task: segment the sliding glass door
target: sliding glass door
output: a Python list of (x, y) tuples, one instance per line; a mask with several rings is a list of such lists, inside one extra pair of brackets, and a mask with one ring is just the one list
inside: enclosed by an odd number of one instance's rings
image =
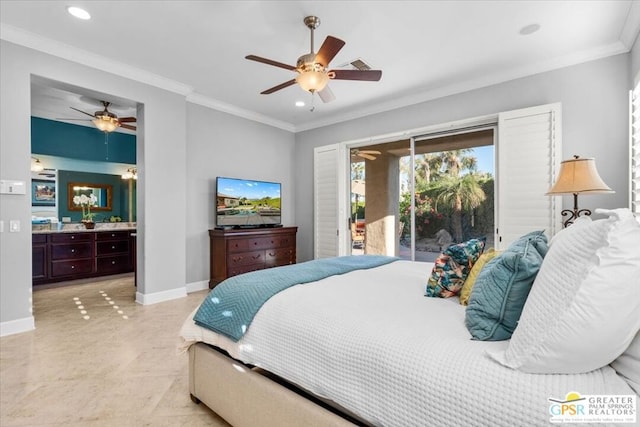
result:
[(445, 135), (441, 134), (354, 148), (350, 152), (351, 166), (350, 229), (352, 254), (375, 254), (399, 256), (404, 259), (423, 261), (432, 261), (450, 244), (476, 237), (486, 237), (489, 245), (493, 246), (494, 226), (493, 190), (494, 186), (494, 130), (490, 128)]

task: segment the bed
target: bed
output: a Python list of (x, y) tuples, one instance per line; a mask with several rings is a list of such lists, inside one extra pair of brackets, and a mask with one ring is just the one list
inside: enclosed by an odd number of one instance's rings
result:
[[(550, 421), (567, 422), (575, 414), (555, 413), (562, 405), (581, 404), (587, 396), (605, 396), (628, 399), (622, 418), (609, 417), (602, 411), (590, 419), (600, 425), (617, 420), (637, 424), (637, 393), (640, 389), (640, 284), (636, 278), (640, 276), (640, 225), (634, 221), (627, 228), (616, 225), (618, 237), (626, 241), (622, 245), (610, 236), (611, 227), (597, 221), (577, 225), (554, 240), (530, 293), (517, 330), (511, 340), (487, 341), (473, 339), (466, 325), (467, 308), (459, 303), (459, 298), (425, 298), (425, 282), (434, 264), (399, 260), (286, 288), (267, 299), (238, 338), (199, 326), (193, 321), (196, 310), (185, 320), (181, 333), (190, 362), (190, 391), (193, 401), (204, 403), (234, 426), (454, 426), (467, 425), (488, 426), (547, 425)], [(574, 335), (585, 334), (590, 338), (573, 344), (567, 336), (561, 340), (572, 347), (565, 357), (553, 352), (551, 362), (544, 360), (553, 341), (545, 341), (542, 350), (535, 349), (524, 334), (529, 326), (551, 338), (558, 333), (553, 328), (571, 327)], [(589, 309), (597, 319), (600, 307), (606, 314), (609, 322), (601, 327), (566, 317), (585, 312), (584, 292), (599, 292)], [(540, 317), (538, 305), (562, 309), (557, 322), (545, 315), (541, 326), (532, 317)], [(554, 264), (561, 258), (565, 289), (558, 289), (557, 282), (544, 285), (560, 268)], [(609, 234), (601, 242), (585, 243), (585, 236), (595, 234), (593, 223)], [(602, 298), (603, 277), (611, 277), (610, 267), (618, 273), (606, 290), (616, 298)], [(538, 353), (535, 360), (508, 360), (523, 345), (527, 356)], [(550, 285), (562, 298), (552, 301), (542, 292)], [(584, 267), (592, 258), (601, 264), (596, 268)], [(603, 245), (614, 251), (610, 260)], [(581, 242), (584, 249), (575, 250), (575, 242)]]

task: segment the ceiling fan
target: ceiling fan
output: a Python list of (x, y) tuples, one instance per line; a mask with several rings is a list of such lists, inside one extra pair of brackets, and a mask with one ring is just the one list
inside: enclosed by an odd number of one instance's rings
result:
[[(124, 117), (120, 118), (116, 115), (108, 110), (108, 108), (111, 103), (106, 101), (99, 101), (104, 105), (104, 109), (100, 111), (97, 111), (93, 114), (81, 110), (73, 107), (69, 108), (94, 118), (91, 120), (98, 129), (105, 132), (111, 132), (120, 127), (131, 130), (136, 130), (136, 127), (126, 123), (136, 122), (136, 117)], [(66, 120), (90, 120), (88, 119), (63, 119)]]
[(381, 153), (380, 151), (374, 150), (366, 150), (352, 149), (351, 152), (351, 157), (357, 161), (359, 159), (376, 160), (376, 155), (380, 155)]
[(320, 19), (315, 16), (306, 16), (303, 23), (310, 29), (311, 48), (309, 53), (299, 57), (296, 66), (286, 64), (254, 55), (247, 55), (246, 59), (294, 71), (298, 74), (295, 78), (261, 92), (261, 94), (270, 94), (297, 83), (304, 90), (312, 93), (318, 93), (323, 102), (329, 102), (336, 99), (327, 84), (330, 79), (341, 80), (379, 81), (383, 72), (379, 70), (357, 70), (329, 69), (329, 63), (345, 45), (344, 41), (328, 35), (317, 53), (314, 52), (314, 31), (320, 24)]

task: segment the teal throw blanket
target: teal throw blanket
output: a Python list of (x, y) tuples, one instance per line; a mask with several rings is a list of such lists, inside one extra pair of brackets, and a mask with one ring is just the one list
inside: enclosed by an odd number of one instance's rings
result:
[(297, 264), (256, 271), (229, 278), (217, 285), (207, 296), (194, 316), (195, 324), (225, 335), (236, 341), (243, 336), (261, 306), (271, 297), (277, 293), (292, 286), (316, 281), (334, 275), (343, 274), (354, 270), (374, 268), (395, 261), (399, 258), (377, 255), (363, 255), (359, 256), (348, 256), (315, 260)]

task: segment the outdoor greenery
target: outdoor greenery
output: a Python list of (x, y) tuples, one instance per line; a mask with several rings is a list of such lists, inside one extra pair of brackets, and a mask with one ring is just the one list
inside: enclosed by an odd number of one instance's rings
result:
[[(425, 237), (432, 238), (441, 229), (446, 229), (457, 243), (471, 238), (483, 236), (493, 233), (494, 221), (494, 177), (489, 173), (481, 173), (477, 171), (477, 160), (472, 149), (462, 149), (415, 155), (415, 220), (416, 240)], [(401, 235), (406, 235), (410, 228), (411, 220), (411, 194), (406, 184), (401, 188), (400, 213), (399, 222), (405, 226)], [(351, 203), (351, 216), (352, 220), (365, 218), (365, 198), (353, 193)], [(351, 167), (351, 180), (365, 180), (364, 162), (352, 162)], [(401, 162), (401, 175), (407, 177), (411, 176), (408, 162)]]
[[(456, 243), (477, 235), (482, 235), (492, 231), (493, 225), (493, 178), (491, 174), (481, 174), (476, 171), (477, 161), (470, 149), (464, 149), (417, 155), (415, 162), (415, 205), (416, 237), (431, 237), (441, 229), (448, 230)], [(405, 233), (410, 225), (410, 212), (411, 194), (407, 190), (401, 194), (400, 211), (400, 221), (405, 224)]]

